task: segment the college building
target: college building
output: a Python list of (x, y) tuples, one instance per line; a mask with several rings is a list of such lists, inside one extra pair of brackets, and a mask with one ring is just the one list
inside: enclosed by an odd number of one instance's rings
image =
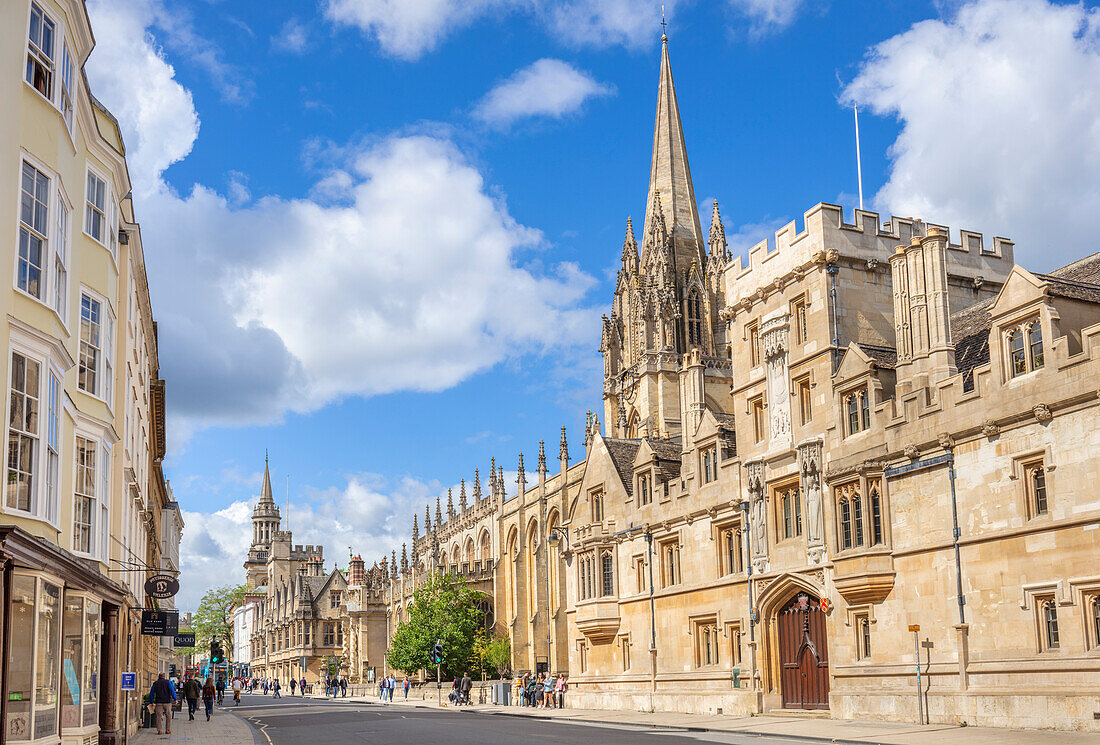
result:
[[(149, 572), (178, 570), (182, 517), (161, 470), (165, 449), (165, 384), (159, 374), (157, 337), (123, 141), (117, 120), (89, 89), (83, 67), (95, 43), (83, 0), (19, 0), (0, 7), (0, 101), (6, 102), (0, 126), (0, 230), (9, 255), (10, 291), (0, 294), (6, 417), (6, 474), (0, 508), (0, 560), (3, 564), (3, 622), (0, 626), (0, 742), (59, 743), (118, 743), (137, 728), (141, 693), (171, 660), (170, 644), (140, 633), (140, 611), (171, 608), (171, 603), (146, 597), (143, 585)], [(121, 672), (137, 672), (136, 692), (121, 691)]]
[(533, 473), (520, 454), (513, 486), (495, 460), (473, 473), (411, 520), (411, 540), (369, 570), (324, 573), (312, 547), (294, 547), (277, 528), (275, 505), (261, 500), (248, 578), (267, 604), (251, 653), (267, 655), (267, 670), (311, 669), (317, 654), (338, 654), (353, 682), (387, 671), (384, 643), (407, 617), (415, 589), (435, 572), (454, 572), (485, 593), (487, 625), (512, 640), (514, 670), (569, 672), (570, 706), (746, 715), (783, 711), (836, 717), (1100, 731), (1100, 575), (1096, 567), (1100, 498), (1100, 253), (1043, 274), (1015, 265), (1013, 241), (923, 219), (890, 217), (821, 203), (740, 258), (730, 254), (717, 201), (705, 232), (697, 208), (666, 38), (662, 41), (650, 180), (641, 232), (627, 219), (615, 292), (602, 329), (603, 406), (588, 416), (581, 448), (560, 432), (556, 464), (540, 441)]

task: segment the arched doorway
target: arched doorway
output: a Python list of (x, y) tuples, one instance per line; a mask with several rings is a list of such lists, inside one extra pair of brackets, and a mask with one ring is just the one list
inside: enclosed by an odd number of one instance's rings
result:
[(780, 672), (780, 686), (783, 708), (798, 709), (829, 709), (829, 678), (826, 619), (819, 600), (805, 592), (798, 592), (778, 614), (778, 652)]

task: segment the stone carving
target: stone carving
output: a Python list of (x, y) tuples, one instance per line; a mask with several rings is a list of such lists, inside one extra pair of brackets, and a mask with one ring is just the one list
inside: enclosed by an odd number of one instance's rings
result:
[(808, 546), (820, 545), (823, 540), (823, 499), (821, 481), (821, 442), (816, 440), (799, 445), (798, 451), (800, 462), (801, 483), (806, 505), (806, 517), (805, 526)]
[(831, 264), (835, 264), (839, 261), (840, 255), (838, 250), (834, 248), (826, 250), (826, 263)]
[(750, 545), (753, 557), (767, 556), (767, 536), (766, 501), (764, 496), (763, 463), (758, 461), (746, 464), (748, 486), (750, 501)]
[(997, 436), (1000, 432), (1000, 427), (991, 420), (987, 420), (983, 425), (982, 430), (983, 435), (990, 438)]
[(905, 456), (911, 460), (915, 460), (919, 458), (920, 454), (920, 450), (917, 445), (912, 443), (905, 446), (903, 451)]
[(773, 446), (789, 442), (791, 431), (790, 404), (787, 363), (788, 331), (789, 330), (786, 314), (764, 321), (761, 330), (761, 346), (766, 364), (766, 373), (771, 429), (771, 441)]
[(984, 284), (984, 277), (979, 276), (972, 279), (972, 284), (975, 290), (979, 290)]
[(1041, 424), (1045, 424), (1051, 421), (1053, 417), (1053, 415), (1049, 407), (1045, 404), (1038, 404), (1033, 409), (1033, 414), (1036, 420)]
[(875, 258), (871, 258), (866, 261), (866, 266), (867, 270), (871, 271), (875, 271), (879, 265), (879, 261)]
[(818, 250), (813, 254), (812, 259), (815, 263), (822, 264), (826, 262), (826, 252), (823, 250)]
[(954, 445), (953, 437), (947, 432), (943, 432), (938, 435), (938, 443), (940, 447), (950, 450)]

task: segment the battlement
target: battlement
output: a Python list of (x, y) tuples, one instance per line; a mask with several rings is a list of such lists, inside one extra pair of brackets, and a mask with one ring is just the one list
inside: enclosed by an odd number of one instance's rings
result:
[(747, 266), (742, 255), (735, 256), (723, 271), (728, 300), (734, 302), (800, 267), (824, 258), (824, 252), (834, 250), (844, 257), (887, 262), (897, 245), (908, 245), (914, 236), (924, 237), (930, 227), (939, 228), (949, 239), (949, 270), (952, 275), (1003, 282), (1014, 264), (1014, 243), (1006, 238), (995, 236), (987, 237), (973, 230), (958, 229), (953, 232), (948, 227), (914, 218), (891, 216), (887, 222), (881, 224), (879, 213), (855, 209), (852, 224), (845, 221), (842, 206), (820, 202), (803, 215), (803, 228), (800, 232), (794, 220), (774, 233), (774, 240), (765, 239), (749, 249)]

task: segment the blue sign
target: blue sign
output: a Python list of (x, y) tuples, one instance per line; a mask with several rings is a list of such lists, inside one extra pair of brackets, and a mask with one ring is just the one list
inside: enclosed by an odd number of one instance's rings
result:
[(121, 675), (121, 690), (126, 691), (132, 691), (136, 690), (136, 672), (123, 672)]
[(889, 478), (937, 466), (949, 462), (953, 457), (949, 454), (945, 454), (917, 461), (903, 465), (885, 469), (884, 476)]

